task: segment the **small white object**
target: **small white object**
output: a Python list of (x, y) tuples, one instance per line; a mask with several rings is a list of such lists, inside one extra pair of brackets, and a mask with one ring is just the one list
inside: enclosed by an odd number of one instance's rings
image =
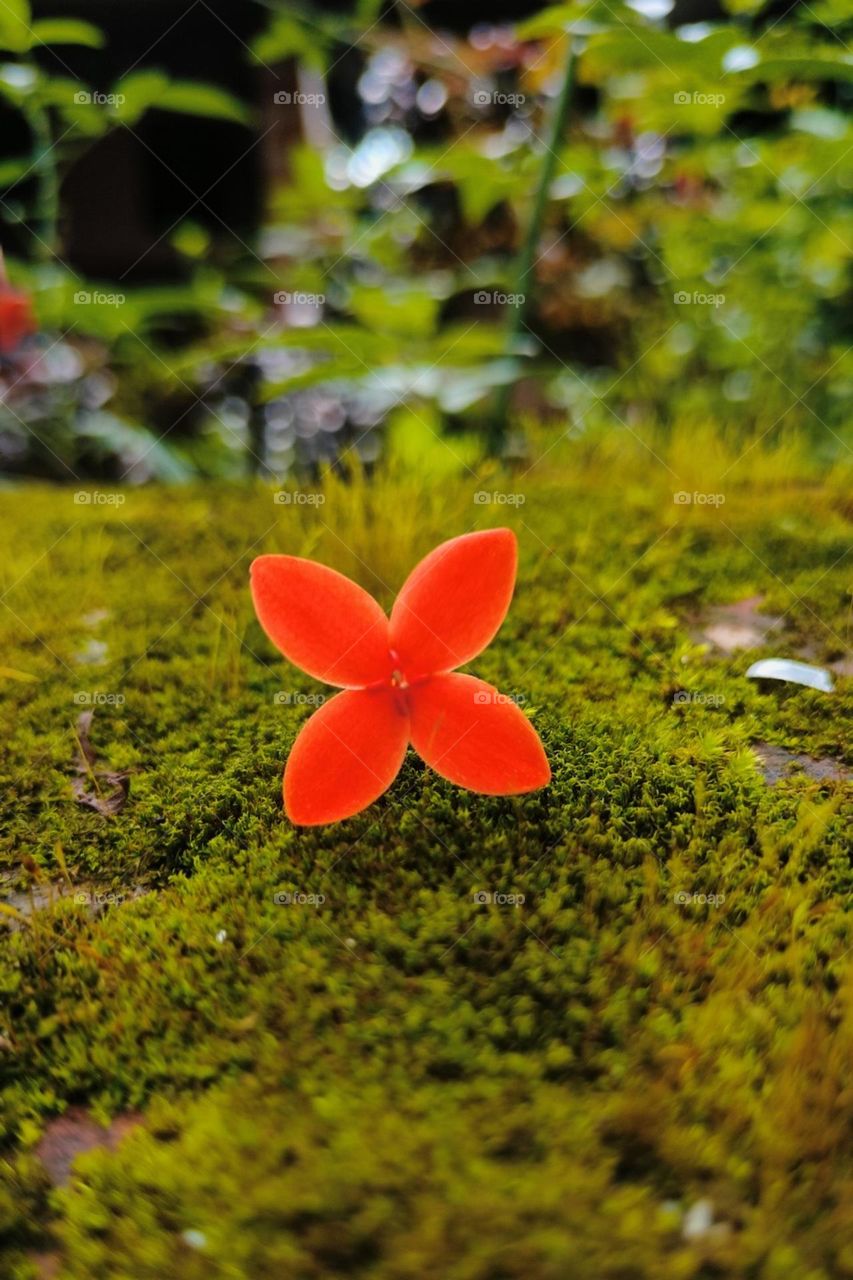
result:
[(95, 639), (89, 639), (81, 650), (75, 654), (75, 661), (82, 665), (101, 665), (105, 660), (107, 655), (108, 647), (105, 642)]
[(87, 627), (94, 628), (104, 621), (108, 619), (110, 615), (109, 610), (103, 609), (95, 609), (85, 614), (81, 617), (81, 622)]
[(827, 670), (801, 662), (787, 659), (764, 659), (753, 663), (746, 672), (747, 677), (761, 679), (771, 679), (792, 682), (828, 692), (832, 692), (834, 687), (832, 678)]
[(750, 45), (739, 45), (728, 50), (722, 59), (722, 68), (727, 73), (748, 70), (756, 66), (760, 60), (759, 53)]
[(224, 930), (220, 930), (216, 935), (216, 941), (220, 944), (224, 943), (227, 938), (227, 932)]
[(195, 1249), (203, 1249), (207, 1243), (207, 1238), (203, 1232), (193, 1229), (188, 1229), (182, 1232), (182, 1238), (186, 1244)]
[(693, 1240), (705, 1235), (709, 1232), (713, 1224), (713, 1204), (709, 1199), (703, 1198), (694, 1203), (686, 1212), (682, 1224), (682, 1235), (685, 1240)]
[(665, 17), (674, 7), (674, 0), (627, 0), (629, 7), (649, 19), (659, 19)]

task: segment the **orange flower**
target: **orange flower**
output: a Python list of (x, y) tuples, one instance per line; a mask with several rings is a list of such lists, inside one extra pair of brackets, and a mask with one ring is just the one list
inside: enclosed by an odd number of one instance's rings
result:
[(516, 576), (517, 552), (515, 535), (505, 528), (459, 536), (438, 546), (410, 573), (388, 618), (373, 598), (344, 575), (311, 560), (281, 555), (259, 556), (251, 566), (251, 588), (257, 616), (268, 636), (289, 660), (312, 676), (345, 689), (315, 712), (300, 732), (287, 761), (283, 783), (285, 811), (299, 825), (325, 824), (355, 815), (376, 800), (395, 780), (410, 743), (427, 764), (453, 783), (485, 794), (517, 794), (543, 787), (550, 779), (550, 769), (538, 736), (515, 702), (478, 678), (453, 672), (488, 646), (507, 614)]

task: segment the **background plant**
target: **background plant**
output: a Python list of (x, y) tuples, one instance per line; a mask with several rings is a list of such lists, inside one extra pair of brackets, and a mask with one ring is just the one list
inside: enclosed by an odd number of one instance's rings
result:
[[(602, 424), (653, 440), (678, 424), (713, 420), (743, 443), (796, 429), (827, 455), (847, 447), (842, 406), (850, 385), (849, 310), (849, 19), (835, 2), (777, 13), (738, 0), (718, 22), (685, 23), (662, 2), (594, 2), (554, 6), (514, 29), (482, 24), (464, 37), (429, 30), (411, 10), (379, 20), (375, 4), (333, 17), (306, 8), (275, 11), (251, 53), (260, 71), (286, 69), (292, 86), (275, 110), (299, 115), (304, 141), (286, 152), (286, 178), (270, 192), (266, 222), (255, 243), (226, 261), (192, 222), (174, 230), (188, 270), (185, 286), (130, 291), (122, 308), (80, 308), (59, 265), (18, 269), (37, 294), (44, 326), (94, 338), (112, 381), (108, 418), (97, 418), (101, 464), (115, 475), (239, 474), (249, 468), (276, 473), (356, 453), (369, 463), (395, 438), (424, 464), (442, 468), (489, 448), (524, 455), (534, 421), (579, 434)], [(74, 102), (68, 83), (30, 67), (34, 38), (98, 40), (86, 23), (26, 24), (29, 44), (17, 51), (10, 78), (36, 75), (29, 88), (8, 88), (32, 123), (33, 138), (67, 126), (69, 148), (105, 129), (130, 126), (150, 104), (244, 118), (247, 110), (209, 88), (170, 83), (158, 72), (136, 72), (101, 109)], [(61, 403), (47, 441), (65, 465), (90, 467), (86, 420)], [(44, 162), (33, 222), (43, 243), (56, 225), (56, 177)], [(349, 105), (333, 114), (328, 100), (340, 97), (343, 66)], [(571, 56), (577, 65), (561, 114), (560, 97)], [(38, 415), (28, 402), (14, 410), (29, 425)]]

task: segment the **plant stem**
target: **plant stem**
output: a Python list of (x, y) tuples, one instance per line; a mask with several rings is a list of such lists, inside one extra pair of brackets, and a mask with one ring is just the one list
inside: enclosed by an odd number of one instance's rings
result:
[[(555, 106), (548, 138), (541, 162), (530, 221), (519, 256), (513, 292), (522, 299), (513, 309), (506, 336), (505, 353), (512, 357), (518, 339), (524, 328), (534, 282), (534, 270), (545, 212), (558, 158), (557, 152), (568, 120), (575, 79), (577, 56), (571, 37), (560, 94)], [(492, 450), (497, 451), (505, 441), (512, 385), (508, 383), (498, 389), (496, 413), (489, 440)]]
[(48, 111), (42, 107), (32, 107), (28, 112), (28, 118), (34, 136), (33, 166), (39, 180), (38, 213), (38, 241), (37, 256), (46, 260), (58, 253), (59, 212), (59, 178), (54, 156)]

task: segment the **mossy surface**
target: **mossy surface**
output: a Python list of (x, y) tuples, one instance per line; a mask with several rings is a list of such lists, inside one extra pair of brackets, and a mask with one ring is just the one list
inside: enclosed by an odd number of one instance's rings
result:
[[(852, 1274), (853, 944), (849, 786), (799, 775), (768, 787), (750, 743), (765, 742), (850, 763), (851, 680), (840, 675), (833, 695), (744, 679), (753, 657), (786, 654), (828, 664), (844, 658), (851, 622), (849, 475), (804, 473), (793, 451), (692, 449), (673, 441), (660, 466), (624, 445), (558, 446), (535, 469), (428, 479), (390, 474), (324, 481), (321, 504), (275, 504), (269, 488), (126, 491), (121, 506), (39, 488), (4, 493), (1, 507), (3, 748), (0, 770), (0, 865), (8, 891), (57, 899), (0, 939), (0, 1271), (15, 1278), (36, 1275), (35, 1251), (56, 1251), (64, 1280), (313, 1280), (336, 1275), (376, 1280), (713, 1280), (828, 1280)], [(261, 550), (313, 555), (353, 575), (388, 604), (414, 561), (443, 538), (492, 523), (511, 523), (520, 540), (519, 586), (506, 626), (471, 670), (525, 701), (553, 764), (549, 789), (518, 799), (476, 797), (441, 781), (410, 754), (397, 783), (371, 810), (334, 828), (294, 830), (281, 815), (280, 772), (319, 687), (278, 658), (252, 617), (247, 564)], [(51, 1191), (33, 1151), (50, 1120), (73, 1103), (103, 1118), (139, 1108), (144, 1122), (118, 1149), (81, 1156), (69, 1186)], [(759, 594), (785, 628), (755, 653), (714, 654), (694, 638), (702, 608)], [(74, 802), (75, 721), (91, 705), (98, 768), (132, 770), (129, 803), (112, 819)], [(700, 1199), (713, 1204), (713, 1226), (685, 1232), (685, 1212)], [(673, 491), (724, 491), (725, 505), (675, 504)], [(524, 896), (521, 905), (473, 902), (475, 892)], [(476, 492), (523, 495), (524, 503), (474, 502)], [(322, 903), (280, 905), (285, 892), (321, 896)], [(94, 916), (96, 894), (115, 899)]]

